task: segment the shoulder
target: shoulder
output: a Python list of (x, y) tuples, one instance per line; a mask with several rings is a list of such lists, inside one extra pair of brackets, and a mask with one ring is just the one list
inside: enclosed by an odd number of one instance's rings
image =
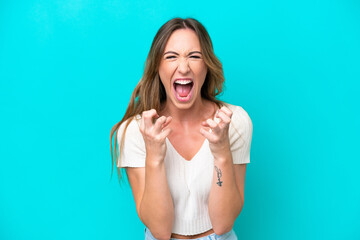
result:
[(232, 111), (232, 123), (239, 122), (237, 121), (242, 121), (247, 122), (252, 124), (251, 119), (248, 113), (244, 108), (240, 106), (227, 103), (224, 103), (224, 105)]
[(232, 153), (233, 159), (233, 164), (243, 164), (250, 163), (250, 152), (252, 137), (253, 127), (251, 119), (248, 113), (243, 107), (230, 104), (223, 104), (229, 108), (232, 112), (231, 122), (229, 127), (229, 131), (230, 149)]
[(145, 167), (145, 159), (146, 155), (145, 144), (142, 135), (140, 131), (140, 119), (135, 116), (130, 118), (122, 123), (119, 128), (118, 133), (118, 143), (120, 147), (121, 155), (118, 162), (117, 167)]
[(132, 117), (123, 122), (120, 126), (117, 135), (118, 133), (118, 139), (121, 139), (123, 135), (125, 129), (126, 129), (125, 134), (125, 138), (127, 138), (127, 136), (138, 137), (140, 136), (141, 138), (140, 125), (140, 119), (141, 119), (140, 115), (139, 115)]
[(237, 136), (251, 135), (252, 134), (253, 126), (252, 121), (248, 113), (244, 108), (240, 106), (227, 103), (223, 104), (232, 111), (231, 124), (230, 123), (229, 133), (230, 137), (234, 139)]

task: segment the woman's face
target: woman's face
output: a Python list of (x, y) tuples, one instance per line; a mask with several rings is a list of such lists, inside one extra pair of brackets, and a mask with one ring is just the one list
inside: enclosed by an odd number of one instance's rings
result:
[(201, 89), (207, 73), (207, 69), (202, 56), (200, 44), (198, 37), (194, 31), (190, 29), (180, 29), (173, 32), (166, 44), (164, 52), (162, 56), (159, 68), (159, 76), (165, 88), (167, 97), (167, 104), (172, 104), (181, 109), (188, 109), (197, 101), (201, 99)]

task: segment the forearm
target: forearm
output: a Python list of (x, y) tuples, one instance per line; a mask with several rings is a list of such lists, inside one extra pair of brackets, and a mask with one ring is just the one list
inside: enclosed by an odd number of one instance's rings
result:
[[(219, 159), (215, 159), (214, 162), (213, 179), (209, 197), (208, 207), (210, 219), (214, 230), (216, 234), (222, 234), (227, 232), (231, 230), (235, 221), (237, 217), (240, 213), (243, 206), (243, 201), (240, 194), (236, 184), (231, 152), (224, 157), (225, 158)], [(222, 171), (221, 172), (221, 176), (219, 181), (218, 172)]]
[(164, 162), (157, 164), (153, 163), (148, 157), (146, 161), (145, 176), (145, 187), (143, 196), (140, 207), (140, 215), (143, 222), (150, 230), (154, 236), (159, 236), (158, 238), (169, 236), (170, 237), (173, 224), (174, 214), (174, 208), (172, 199), (169, 188), (167, 182), (165, 167)]

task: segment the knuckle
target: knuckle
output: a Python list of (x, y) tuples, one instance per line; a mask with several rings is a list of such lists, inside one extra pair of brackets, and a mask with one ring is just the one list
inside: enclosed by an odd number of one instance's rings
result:
[(161, 142), (162, 138), (158, 135), (156, 135), (155, 137), (154, 135), (154, 140), (157, 142)]
[(155, 122), (156, 126), (157, 126), (161, 125), (164, 121), (163, 117), (158, 118)]
[(166, 118), (165, 116), (161, 116), (158, 120), (158, 121), (163, 122), (167, 119)]
[(223, 112), (227, 115), (230, 116), (232, 116), (232, 111), (228, 108), (224, 106), (225, 107), (222, 107)]
[(143, 135), (148, 138), (150, 135), (148, 131), (147, 130), (143, 130)]
[(144, 118), (147, 117), (148, 111), (143, 111), (142, 114), (143, 119)]
[(147, 110), (142, 112), (142, 116), (146, 118), (147, 118), (151, 117), (155, 112), (156, 114), (156, 110), (154, 109), (150, 109), (152, 110)]

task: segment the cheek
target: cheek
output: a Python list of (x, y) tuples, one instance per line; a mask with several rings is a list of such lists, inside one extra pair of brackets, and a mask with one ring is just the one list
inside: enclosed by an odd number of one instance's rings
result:
[(201, 81), (201, 83), (203, 83), (207, 74), (207, 69), (206, 65), (202, 62), (200, 63), (201, 62), (194, 64), (194, 69), (193, 67), (194, 72), (196, 75), (199, 81)]
[(171, 82), (171, 78), (173, 74), (174, 70), (173, 71), (174, 67), (175, 66), (171, 66), (174, 64), (169, 63), (165, 63), (161, 65), (160, 66), (159, 71), (159, 75), (162, 82), (165, 87), (166, 87), (170, 86)]

